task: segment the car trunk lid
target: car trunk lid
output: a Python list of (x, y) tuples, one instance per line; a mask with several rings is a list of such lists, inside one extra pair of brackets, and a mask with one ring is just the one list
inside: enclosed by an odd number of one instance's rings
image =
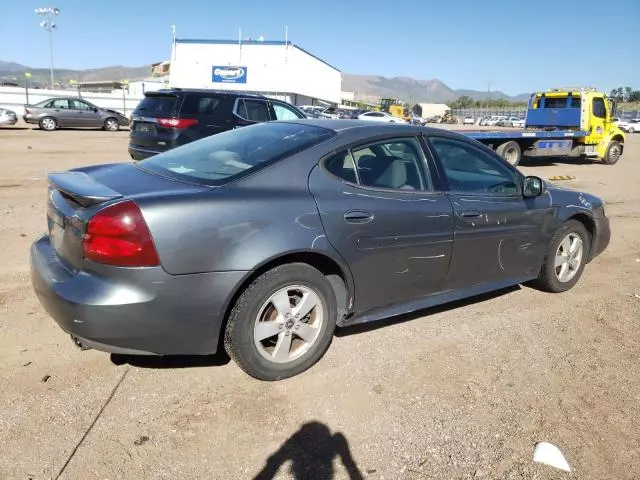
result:
[(49, 184), (47, 206), (47, 227), (53, 249), (70, 270), (77, 271), (83, 267), (83, 240), (88, 220), (104, 207), (125, 200), (139, 201), (151, 195), (161, 194), (169, 196), (179, 194), (196, 193), (207, 188), (166, 178), (140, 169), (130, 164), (116, 164), (90, 167), (67, 172), (53, 173), (48, 176)]

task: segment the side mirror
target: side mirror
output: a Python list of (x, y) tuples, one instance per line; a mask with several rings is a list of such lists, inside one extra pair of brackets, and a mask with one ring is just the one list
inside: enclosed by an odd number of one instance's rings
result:
[(98, 108), (95, 108), (94, 106), (93, 110), (96, 114), (98, 112)]
[(527, 176), (524, 181), (523, 190), (523, 194), (525, 198), (531, 198), (540, 196), (544, 191), (545, 186), (543, 181), (541, 178), (534, 176)]

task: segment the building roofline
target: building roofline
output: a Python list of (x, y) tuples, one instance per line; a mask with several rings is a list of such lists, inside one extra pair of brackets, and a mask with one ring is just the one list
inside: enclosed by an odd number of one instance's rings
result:
[(258, 40), (235, 40), (209, 39), (175, 39), (175, 43), (190, 44), (207, 44), (230, 45), (236, 45), (240, 44), (245, 45), (257, 45), (280, 46), (288, 45), (294, 47), (328, 66), (333, 69), (341, 73), (341, 70), (315, 55), (290, 41), (284, 41), (266, 40), (262, 41)]

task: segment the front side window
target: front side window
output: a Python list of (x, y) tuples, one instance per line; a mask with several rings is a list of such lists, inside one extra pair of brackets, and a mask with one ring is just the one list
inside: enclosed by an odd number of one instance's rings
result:
[(305, 150), (332, 137), (336, 133), (325, 128), (291, 123), (279, 123), (267, 122), (224, 132), (172, 149), (139, 162), (135, 165), (171, 178), (208, 185), (220, 185), (261, 168), (267, 165)]
[(498, 159), (489, 153), (461, 140), (441, 137), (432, 137), (430, 140), (443, 167), (451, 190), (469, 193), (505, 195), (517, 195), (521, 192), (516, 174)]
[(430, 178), (425, 178), (422, 166), (426, 164), (420, 145), (415, 138), (402, 138), (372, 144), (337, 154), (326, 163), (326, 167), (329, 172), (345, 181), (367, 187), (411, 191), (429, 191), (433, 190)]
[(265, 122), (270, 120), (269, 110), (266, 101), (249, 99), (242, 99), (238, 101), (236, 114), (246, 120), (257, 122)]
[(596, 117), (605, 119), (606, 115), (606, 109), (604, 100), (601, 98), (594, 98), (593, 101), (593, 115)]
[(91, 106), (85, 102), (78, 100), (70, 100), (72, 108), (78, 110), (92, 110)]
[(293, 120), (301, 118), (301, 117), (296, 111), (289, 107), (283, 104), (277, 103), (272, 103), (272, 104), (277, 120)]

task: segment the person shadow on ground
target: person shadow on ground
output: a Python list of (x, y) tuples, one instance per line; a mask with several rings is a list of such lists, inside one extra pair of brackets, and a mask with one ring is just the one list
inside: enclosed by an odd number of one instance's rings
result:
[(327, 426), (319, 422), (309, 422), (304, 425), (282, 445), (280, 449), (268, 458), (264, 467), (254, 478), (254, 480), (269, 480), (273, 479), (282, 465), (291, 460), (290, 471), (295, 480), (330, 480), (334, 478), (333, 459), (339, 457), (347, 472), (350, 480), (363, 480), (363, 476), (351, 454), (347, 440), (342, 433), (338, 432), (332, 435)]

